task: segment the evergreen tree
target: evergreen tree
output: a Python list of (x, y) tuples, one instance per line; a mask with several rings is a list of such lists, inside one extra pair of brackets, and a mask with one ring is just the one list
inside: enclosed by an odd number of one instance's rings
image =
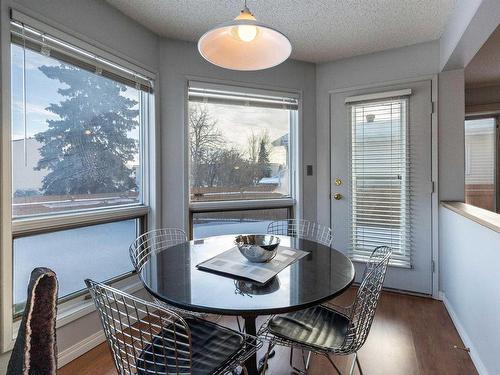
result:
[(127, 87), (114, 81), (69, 65), (62, 64), (58, 66), (43, 66), (39, 68), (48, 78), (55, 79), (64, 84), (57, 92), (66, 99), (57, 104), (50, 104), (47, 110), (59, 116), (58, 120), (48, 120), (48, 129), (35, 135), (36, 140), (42, 144), (40, 151), (41, 157), (36, 168), (38, 170), (46, 169), (50, 171), (42, 180), (42, 189), (46, 195), (78, 194), (90, 194), (128, 191), (137, 187), (132, 174), (133, 170), (126, 164), (133, 161), (138, 149), (137, 141), (129, 137), (128, 133), (138, 126), (138, 109), (133, 109), (137, 102), (122, 95)]
[(271, 177), (271, 170), (269, 156), (269, 141), (267, 136), (263, 136), (261, 139), (260, 144), (258, 158), (258, 164), (260, 172), (260, 178)]

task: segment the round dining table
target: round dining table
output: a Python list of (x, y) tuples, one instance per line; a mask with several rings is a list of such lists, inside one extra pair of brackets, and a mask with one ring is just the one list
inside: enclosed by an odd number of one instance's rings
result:
[[(261, 315), (270, 315), (295, 311), (318, 305), (333, 298), (346, 290), (354, 282), (355, 272), (353, 264), (344, 254), (327, 246), (312, 241), (285, 236), (280, 236), (280, 245), (304, 251), (309, 253), (284, 269), (264, 285), (228, 275), (201, 270), (197, 265), (235, 246), (235, 235), (226, 235), (205, 238), (187, 242), (155, 252), (144, 266), (139, 275), (145, 287), (153, 296), (166, 303), (186, 310), (203, 313), (241, 316), (244, 320), (246, 333), (252, 335), (257, 334), (256, 318)], [(256, 353), (245, 363), (248, 373), (252, 375), (259, 373)], [(242, 257), (242, 262), (248, 261)]]

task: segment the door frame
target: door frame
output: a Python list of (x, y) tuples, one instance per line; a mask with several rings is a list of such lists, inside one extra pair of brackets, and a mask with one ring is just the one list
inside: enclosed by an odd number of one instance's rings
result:
[[(432, 268), (431, 272), (432, 292), (429, 296), (435, 299), (442, 300), (439, 290), (439, 195), (438, 166), (439, 168), (438, 149), (438, 74), (418, 76), (411, 78), (387, 81), (341, 88), (328, 91), (329, 101), (328, 107), (329, 111), (329, 167), (328, 174), (331, 194), (331, 184), (332, 180), (331, 169), (332, 151), (331, 147), (332, 143), (332, 112), (331, 103), (332, 95), (351, 91), (367, 89), (380, 88), (394, 85), (415, 83), (423, 81), (431, 81), (431, 99), (432, 103), (431, 116), (431, 177), (432, 183), (431, 206), (431, 260)], [(332, 224), (332, 213), (330, 207), (330, 227)], [(330, 193), (330, 203), (332, 198)]]

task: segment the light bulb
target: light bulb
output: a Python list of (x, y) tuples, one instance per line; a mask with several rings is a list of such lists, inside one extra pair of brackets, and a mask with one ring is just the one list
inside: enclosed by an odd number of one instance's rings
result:
[(241, 25), (237, 26), (237, 32), (239, 39), (243, 41), (244, 42), (250, 42), (254, 40), (257, 34), (257, 30), (256, 26), (250, 25)]

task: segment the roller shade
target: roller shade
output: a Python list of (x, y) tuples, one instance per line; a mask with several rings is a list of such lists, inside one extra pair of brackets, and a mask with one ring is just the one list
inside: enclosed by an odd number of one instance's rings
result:
[(353, 101), (348, 102), (352, 130), (351, 147), (351, 235), (352, 233), (351, 254), (354, 259), (366, 260), (376, 246), (386, 245), (393, 248), (392, 263), (407, 267), (411, 267), (411, 245), (410, 206), (411, 201), (408, 130), (408, 116), (409, 96), (398, 93), (398, 97), (389, 98), (382, 96), (375, 97), (371, 100)]
[[(147, 92), (153, 92), (153, 85), (151, 79), (143, 75), (118, 65), (106, 59), (64, 41), (58, 38), (25, 23), (24, 16), (16, 12), (12, 12), (11, 21), (11, 42), (45, 55), (80, 68), (103, 76), (128, 86)], [(20, 19), (16, 19), (17, 14)]]
[(189, 101), (194, 102), (217, 104), (245, 106), (297, 110), (298, 108), (298, 95), (291, 93), (290, 94), (282, 92), (251, 89), (247, 88), (245, 89), (235, 86), (219, 85), (194, 81), (190, 81), (188, 93)]

